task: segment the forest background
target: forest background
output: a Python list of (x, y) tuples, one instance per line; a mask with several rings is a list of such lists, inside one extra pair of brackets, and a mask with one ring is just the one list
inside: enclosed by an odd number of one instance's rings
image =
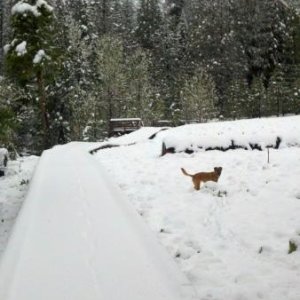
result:
[(166, 120), (174, 126), (194, 122), (300, 114), (300, 22), (298, 1), (266, 0), (154, 0), (50, 0), (26, 0), (22, 1), (2, 0), (0, 4), (0, 146), (14, 148), (23, 153), (38, 153), (54, 145), (73, 141), (98, 141), (107, 137), (109, 120), (113, 118), (140, 117), (147, 126), (158, 125), (159, 121)]

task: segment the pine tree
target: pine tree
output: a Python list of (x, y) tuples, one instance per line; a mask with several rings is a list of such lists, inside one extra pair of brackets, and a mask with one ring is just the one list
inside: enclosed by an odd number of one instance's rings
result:
[[(14, 116), (14, 115), (8, 104), (9, 103), (4, 102), (2, 96), (0, 99), (0, 148), (5, 146), (7, 147), (12, 141), (12, 134), (14, 130), (16, 123)], [(0, 84), (0, 94), (3, 93), (3, 88)]]
[(67, 115), (68, 116), (61, 116), (66, 123), (68, 131), (72, 140), (87, 140), (87, 136), (88, 134), (88, 140), (95, 140), (97, 135), (96, 133), (92, 138), (91, 132), (87, 133), (87, 128), (91, 128), (95, 114), (95, 98), (96, 92), (95, 87), (97, 82), (94, 78), (96, 77), (92, 66), (92, 58), (94, 55), (93, 48), (94, 46), (87, 37), (85, 28), (70, 16), (66, 18), (68, 28), (67, 37), (68, 41), (67, 54), (64, 63), (64, 77), (61, 84), (64, 88), (65, 92), (63, 96), (64, 100), (64, 105)]
[(217, 116), (217, 110), (215, 106), (217, 101), (215, 85), (213, 81), (210, 76), (201, 70), (199, 70), (190, 80), (186, 80), (185, 84), (181, 92), (182, 115), (183, 119), (187, 122), (204, 122), (214, 118)]
[(6, 0), (2, 0), (1, 2), (0, 0), (0, 76), (4, 76), (4, 47), (8, 40), (10, 33), (10, 29), (9, 18), (11, 9), (13, 2), (13, 1)]
[(239, 119), (249, 117), (250, 106), (249, 97), (249, 88), (248, 84), (245, 79), (241, 79), (237, 80), (233, 80), (227, 90), (226, 101), (224, 104), (223, 114), (226, 119)]
[(4, 29), (4, 12), (3, 1), (1, 1), (0, 4), (0, 76), (3, 75), (3, 51), (4, 43), (3, 39), (4, 39), (3, 33)]
[(163, 115), (163, 104), (160, 98), (155, 96), (154, 90), (150, 82), (150, 78), (149, 71), (150, 61), (149, 57), (146, 52), (140, 48), (135, 50), (131, 55), (127, 57), (126, 64), (125, 76), (126, 98), (124, 117), (139, 117), (143, 120), (144, 124), (150, 125), (154, 120), (159, 120)]
[(100, 82), (97, 93), (98, 95), (97, 108), (102, 117), (107, 127), (110, 119), (115, 118), (122, 117), (122, 113), (124, 110), (124, 105), (126, 90), (124, 82), (125, 82), (124, 69), (124, 55), (122, 41), (116, 37), (110, 36), (104, 36), (99, 40), (97, 50), (97, 65), (99, 74)]
[(135, 38), (136, 18), (136, 10), (132, 0), (124, 0), (122, 8), (121, 21), (122, 19), (121, 26), (121, 31), (122, 29), (121, 38), (123, 39), (124, 43), (125, 50), (131, 51), (132, 48), (135, 48), (137, 43)]
[(236, 7), (238, 12), (237, 17), (237, 39), (242, 46), (242, 48), (247, 60), (247, 73), (248, 81), (250, 84), (255, 76), (261, 76), (266, 87), (273, 72), (278, 64), (282, 63), (286, 54), (286, 45), (290, 39), (288, 27), (289, 12), (279, 1), (267, 0), (263, 1), (255, 0), (242, 0), (236, 2)]
[(248, 115), (249, 113), (248, 117), (255, 118), (259, 117), (260, 119), (264, 114), (266, 103), (266, 89), (264, 85), (263, 79), (260, 77), (255, 77), (252, 82), (249, 92), (249, 96), (248, 100), (250, 105)]
[[(25, 116), (30, 112), (30, 97), (25, 90), (20, 88), (6, 79), (0, 76), (0, 132), (0, 144), (3, 143), (7, 146), (12, 145), (17, 148), (22, 149), (29, 146), (27, 143), (27, 139), (30, 135), (28, 131), (29, 126)], [(32, 116), (30, 117), (31, 121), (32, 121)]]
[(160, 32), (162, 21), (162, 14), (161, 10), (159, 6), (159, 0), (140, 0), (140, 6), (137, 12), (137, 24), (136, 35), (138, 40), (143, 49), (153, 50), (156, 48), (158, 40), (160, 39)]
[(26, 87), (26, 84), (34, 82), (37, 88), (37, 93), (39, 100), (39, 107), (43, 132), (44, 143), (43, 148), (49, 147), (50, 133), (50, 125), (47, 104), (47, 98), (46, 87), (48, 83), (53, 75), (54, 69), (57, 63), (57, 50), (52, 43), (54, 35), (53, 16), (53, 8), (44, 0), (29, 2), (21, 1), (14, 5), (12, 9), (12, 41), (6, 47), (6, 69), (10, 77), (21, 85)]

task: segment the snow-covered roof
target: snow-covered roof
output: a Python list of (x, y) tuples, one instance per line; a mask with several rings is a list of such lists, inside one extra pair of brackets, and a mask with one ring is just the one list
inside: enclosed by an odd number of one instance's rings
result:
[(114, 118), (109, 120), (112, 122), (123, 121), (141, 121), (141, 118)]

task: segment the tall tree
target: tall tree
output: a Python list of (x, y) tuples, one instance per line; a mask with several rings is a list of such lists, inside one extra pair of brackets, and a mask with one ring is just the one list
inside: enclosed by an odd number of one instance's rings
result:
[(203, 122), (215, 118), (217, 115), (216, 103), (217, 101), (216, 91), (214, 82), (210, 76), (201, 70), (198, 70), (195, 74), (191, 79), (186, 81), (182, 89), (181, 94), (182, 116), (184, 120), (188, 122), (190, 121)]
[(140, 0), (140, 6), (137, 12), (137, 24), (136, 35), (138, 40), (140, 44), (143, 48), (152, 50), (156, 48), (157, 43), (161, 36), (160, 31), (162, 23), (162, 13), (159, 4), (159, 0)]
[(126, 91), (123, 115), (125, 117), (141, 117), (145, 124), (150, 125), (153, 120), (157, 120), (163, 118), (163, 104), (160, 97), (157, 97), (154, 89), (151, 83), (149, 71), (150, 63), (150, 59), (146, 52), (139, 48), (133, 52), (130, 56), (128, 56), (125, 62), (125, 83)]
[(124, 73), (123, 48), (122, 41), (116, 37), (108, 36), (104, 36), (99, 41), (97, 49), (97, 63), (100, 80), (99, 90), (98, 93), (99, 97), (98, 110), (102, 111), (104, 121), (108, 125), (109, 119), (121, 117), (121, 114), (124, 104), (126, 88), (124, 84)]
[(10, 77), (24, 87), (29, 83), (35, 83), (37, 88), (37, 92), (39, 100), (39, 106), (43, 131), (44, 148), (49, 147), (50, 135), (50, 128), (49, 115), (47, 109), (47, 98), (46, 87), (53, 74), (54, 67), (57, 63), (57, 50), (52, 43), (54, 35), (53, 16), (53, 8), (44, 0), (37, 1), (21, 1), (14, 5), (12, 9), (12, 41), (6, 46), (6, 69)]
[(247, 60), (247, 78), (250, 85), (255, 76), (262, 76), (265, 85), (267, 86), (270, 78), (277, 64), (282, 62), (284, 58), (286, 48), (284, 47), (290, 38), (288, 30), (288, 11), (286, 7), (282, 5), (280, 1), (267, 0), (263, 1), (255, 0), (242, 0), (235, 3), (238, 10), (237, 19), (237, 30), (238, 34), (237, 39), (240, 43)]

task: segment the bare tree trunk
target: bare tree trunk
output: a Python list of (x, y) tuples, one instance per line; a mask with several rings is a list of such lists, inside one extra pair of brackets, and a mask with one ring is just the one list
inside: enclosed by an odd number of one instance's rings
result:
[(42, 121), (43, 130), (44, 148), (45, 149), (49, 148), (50, 144), (50, 142), (49, 121), (46, 104), (47, 103), (46, 96), (44, 81), (42, 70), (37, 71), (37, 80), (39, 99), (39, 103)]

